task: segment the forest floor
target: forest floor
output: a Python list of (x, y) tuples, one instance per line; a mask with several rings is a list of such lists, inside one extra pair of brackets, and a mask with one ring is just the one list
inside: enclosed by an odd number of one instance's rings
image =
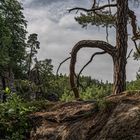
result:
[(98, 102), (92, 101), (74, 101), (65, 103), (63, 102), (54, 103), (51, 107), (45, 108), (47, 109), (30, 115), (30, 119), (33, 126), (32, 130), (30, 134), (30, 140), (140, 140), (140, 91), (136, 91), (130, 92), (131, 91), (117, 95), (113, 95), (108, 97), (103, 101)]

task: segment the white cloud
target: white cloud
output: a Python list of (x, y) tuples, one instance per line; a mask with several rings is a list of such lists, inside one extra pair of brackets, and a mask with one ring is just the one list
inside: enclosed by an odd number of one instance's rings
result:
[(70, 28), (75, 28), (73, 27), (79, 28), (79, 27), (78, 23), (75, 22), (74, 15), (72, 14), (68, 14), (70, 15), (64, 15), (60, 20), (58, 24), (60, 28), (67, 28), (65, 29)]
[[(70, 52), (72, 48), (79, 40), (86, 39), (99, 39), (104, 40), (106, 39), (105, 30), (106, 29), (99, 29), (95, 27), (90, 27), (86, 30), (81, 28), (75, 21), (74, 19), (75, 13), (71, 14), (66, 14), (66, 11), (67, 7), (71, 7), (71, 5), (77, 4), (78, 6), (78, 3), (84, 6), (85, 1), (85, 0), (79, 2), (78, 0), (75, 4), (73, 0), (69, 1), (63, 2), (60, 1), (56, 3), (52, 3), (48, 5), (41, 7), (25, 7), (25, 11), (24, 12), (26, 17), (29, 22), (28, 23), (28, 29), (29, 33), (37, 33), (39, 36), (39, 40), (41, 43), (41, 48), (38, 55), (39, 59), (50, 58), (53, 60), (53, 64), (56, 70), (60, 62), (67, 57), (68, 57)], [(89, 66), (84, 70), (83, 74), (92, 76), (94, 78), (99, 78), (99, 79), (112, 81), (113, 79), (113, 64), (111, 59), (110, 56), (102, 55), (104, 56), (97, 56)], [(95, 51), (94, 49), (82, 49), (78, 54), (78, 60), (77, 67), (77, 71), (88, 61), (90, 57)], [(135, 74), (138, 69), (139, 65), (137, 64), (140, 62), (133, 62), (132, 57), (128, 63), (127, 68), (128, 81), (129, 80), (131, 80), (135, 78)], [(68, 73), (69, 69), (69, 61), (63, 65), (60, 70), (60, 72), (67, 73)], [(115, 33), (112, 29), (110, 32), (110, 43), (115, 44), (114, 39), (115, 41)], [(26, 0), (24, 0), (25, 4), (28, 5), (30, 1)], [(85, 5), (88, 6), (89, 2), (88, 4), (86, 3)]]

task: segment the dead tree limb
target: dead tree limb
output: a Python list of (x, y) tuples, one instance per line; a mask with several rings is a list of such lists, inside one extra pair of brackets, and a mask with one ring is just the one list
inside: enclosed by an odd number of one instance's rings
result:
[[(111, 16), (111, 7), (109, 5), (109, 13)], [(110, 0), (108, 0), (108, 4), (110, 5), (111, 4)]]
[(96, 4), (96, 0), (94, 0), (92, 8), (95, 8)]
[[(56, 72), (56, 76), (58, 77), (58, 73), (60, 69), (60, 68), (62, 65), (64, 63), (72, 57), (67, 57), (69, 58), (64, 59), (59, 65)], [(80, 83), (78, 83), (81, 88), (85, 90), (84, 86)], [(74, 75), (76, 78), (77, 80), (77, 76), (75, 72)]]
[(106, 40), (108, 44), (109, 42), (109, 35), (108, 26), (106, 26)]
[(104, 51), (102, 52), (97, 52), (92, 55), (90, 59), (82, 68), (79, 73), (77, 77), (77, 87), (79, 87), (79, 82), (80, 84), (79, 79), (81, 74), (86, 67), (92, 62), (93, 58), (97, 55), (101, 55), (107, 53)]
[(127, 61), (130, 56), (133, 50), (134, 49), (131, 49), (126, 59)]
[(132, 40), (134, 43), (136, 49), (139, 54), (140, 54), (140, 50), (139, 50), (137, 45), (136, 40), (139, 40), (140, 38), (140, 32), (137, 31), (137, 25), (136, 20), (136, 16), (134, 12), (135, 11), (133, 11), (129, 9), (128, 12), (128, 14), (131, 20), (132, 31), (133, 35)]
[(140, 51), (135, 40), (133, 40), (135, 47), (138, 53), (140, 54)]
[(134, 12), (135, 11), (133, 11), (129, 9), (128, 10), (128, 14), (131, 20), (132, 31), (133, 35), (132, 39), (135, 40), (136, 40), (137, 36), (137, 29), (136, 16)]
[(75, 80), (75, 67), (77, 56), (78, 51), (82, 48), (97, 48), (102, 50), (109, 54), (113, 59), (116, 57), (116, 51), (117, 53), (116, 47), (113, 46), (106, 42), (98, 40), (81, 40), (83, 41), (79, 41), (73, 48), (71, 53), (70, 68), (70, 82), (71, 88), (73, 91), (74, 92), (75, 98), (79, 98), (79, 92), (76, 85)]
[(58, 76), (59, 68), (60, 70), (61, 65), (71, 58), (72, 57), (67, 57), (69, 58), (64, 59), (59, 65), (56, 72), (56, 76)]
[(98, 7), (96, 7), (89, 9), (78, 7), (73, 8), (68, 10), (69, 14), (71, 11), (80, 11), (89, 12), (93, 12), (104, 9), (110, 7), (116, 7), (118, 5), (116, 4), (108, 4)]

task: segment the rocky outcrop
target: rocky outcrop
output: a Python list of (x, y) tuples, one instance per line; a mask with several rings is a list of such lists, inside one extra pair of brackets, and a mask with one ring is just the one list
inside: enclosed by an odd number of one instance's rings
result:
[(46, 111), (42, 112), (37, 112), (31, 115), (30, 117), (33, 127), (30, 136), (30, 140), (140, 140), (140, 94), (138, 90), (134, 92), (126, 92), (119, 95), (107, 97), (107, 98), (104, 102), (98, 103), (94, 101), (76, 101), (65, 103), (59, 103), (55, 105)]

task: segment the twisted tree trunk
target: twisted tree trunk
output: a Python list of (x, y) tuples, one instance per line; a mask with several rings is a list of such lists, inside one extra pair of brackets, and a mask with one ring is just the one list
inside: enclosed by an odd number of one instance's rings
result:
[(126, 90), (126, 62), (127, 46), (128, 48), (127, 43), (128, 39), (127, 30), (128, 12), (128, 0), (117, 0), (117, 14), (116, 31), (116, 44), (117, 52), (115, 57), (114, 58), (114, 83), (113, 94), (117, 94), (122, 92), (122, 91)]

